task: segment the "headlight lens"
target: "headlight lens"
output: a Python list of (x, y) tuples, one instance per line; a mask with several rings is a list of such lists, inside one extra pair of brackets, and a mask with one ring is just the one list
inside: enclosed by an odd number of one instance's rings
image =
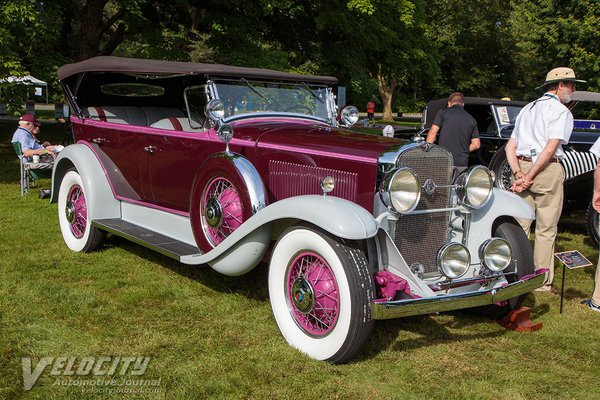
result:
[(462, 203), (469, 207), (477, 209), (483, 207), (489, 200), (492, 194), (493, 182), (493, 177), (491, 173), (486, 167), (480, 166), (475, 166), (460, 176), (457, 181), (457, 194)]
[(479, 256), (485, 267), (494, 272), (500, 272), (507, 268), (512, 260), (512, 250), (510, 244), (505, 239), (499, 238), (490, 238), (481, 245), (479, 251)]
[(217, 99), (212, 99), (207, 103), (206, 108), (206, 115), (213, 121), (217, 122), (224, 118), (225, 114), (225, 109), (224, 104), (221, 100)]
[(380, 190), (380, 195), (383, 202), (386, 206), (400, 213), (409, 213), (415, 209), (419, 201), (421, 193), (420, 189), (421, 187), (419, 180), (415, 172), (409, 168), (403, 167), (396, 170), (390, 171), (383, 180)]
[(455, 279), (464, 275), (467, 271), (470, 265), (470, 254), (467, 248), (461, 244), (457, 243), (448, 243), (439, 249), (437, 256), (437, 264), (440, 271), (447, 277), (451, 279)]
[(344, 125), (348, 127), (353, 126), (358, 121), (359, 117), (359, 113), (358, 109), (354, 106), (345, 106), (341, 111), (341, 118)]

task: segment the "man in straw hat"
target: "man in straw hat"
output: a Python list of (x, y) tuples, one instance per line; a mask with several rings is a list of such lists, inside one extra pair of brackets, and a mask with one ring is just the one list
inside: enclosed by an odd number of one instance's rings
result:
[[(573, 129), (573, 116), (565, 104), (569, 103), (577, 82), (584, 83), (586, 81), (578, 80), (572, 68), (560, 67), (551, 70), (547, 75), (544, 84), (538, 88), (544, 87), (546, 92), (543, 96), (525, 106), (517, 116), (513, 133), (506, 146), (507, 160), (514, 174), (515, 179), (513, 190), (526, 200), (534, 210), (536, 219), (534, 254), (534, 262), (536, 269), (547, 268), (549, 272), (544, 285), (538, 291), (558, 293), (552, 286), (554, 274), (554, 245), (557, 232), (557, 225), (562, 210), (564, 171), (558, 160), (564, 157), (562, 145), (567, 144)], [(530, 232), (532, 220), (518, 220), (528, 236)]]

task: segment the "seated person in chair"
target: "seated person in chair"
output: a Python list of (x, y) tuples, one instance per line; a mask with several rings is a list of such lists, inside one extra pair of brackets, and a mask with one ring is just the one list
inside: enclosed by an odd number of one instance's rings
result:
[(40, 144), (35, 136), (39, 131), (40, 122), (31, 114), (23, 114), (19, 120), (19, 125), (17, 129), (13, 134), (12, 143), (17, 142), (21, 143), (21, 150), (26, 161), (31, 162), (34, 155), (51, 155), (47, 159), (42, 161), (48, 162), (52, 162), (55, 155), (55, 146), (47, 142)]

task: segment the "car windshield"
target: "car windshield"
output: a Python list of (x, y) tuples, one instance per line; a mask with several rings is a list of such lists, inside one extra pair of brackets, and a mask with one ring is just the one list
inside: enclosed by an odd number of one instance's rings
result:
[(292, 113), (325, 119), (329, 119), (328, 105), (332, 96), (331, 89), (325, 86), (313, 85), (308, 85), (304, 83), (278, 83), (238, 80), (234, 81), (215, 81), (213, 87), (214, 95), (224, 103), (225, 109), (225, 118), (243, 114), (263, 113)]
[(494, 106), (494, 112), (496, 113), (497, 119), (501, 127), (512, 125), (515, 123), (516, 118), (518, 114), (522, 108), (522, 106), (507, 106), (501, 105), (503, 106)]

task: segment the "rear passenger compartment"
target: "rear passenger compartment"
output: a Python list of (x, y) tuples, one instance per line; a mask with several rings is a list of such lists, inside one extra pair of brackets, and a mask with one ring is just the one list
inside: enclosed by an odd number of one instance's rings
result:
[(191, 127), (188, 119), (182, 111), (176, 108), (161, 107), (113, 106), (90, 106), (83, 109), (84, 114), (95, 120), (119, 124), (142, 126), (146, 126), (160, 129), (192, 132), (198, 130)]

